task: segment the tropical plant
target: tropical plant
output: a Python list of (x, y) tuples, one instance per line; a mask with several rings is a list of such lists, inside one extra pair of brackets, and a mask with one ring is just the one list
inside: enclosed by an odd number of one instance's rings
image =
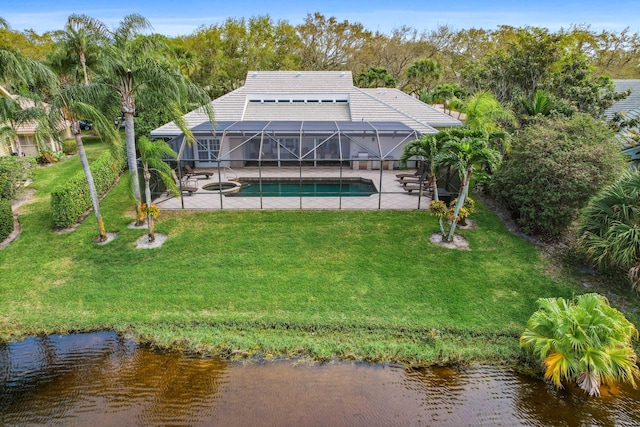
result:
[(580, 245), (599, 270), (621, 269), (627, 272), (627, 276), (634, 289), (640, 289), (640, 171), (636, 170), (627, 171), (614, 183), (601, 190), (589, 203), (582, 213), (578, 232), (580, 237)]
[(502, 156), (498, 150), (492, 147), (491, 134), (481, 131), (466, 129), (454, 129), (443, 132), (443, 145), (435, 160), (437, 164), (449, 166), (458, 171), (461, 181), (461, 187), (452, 217), (451, 226), (446, 238), (447, 241), (452, 241), (456, 226), (460, 218), (459, 214), (468, 195), (474, 170), (479, 167), (492, 171), (500, 164)]
[(470, 97), (466, 101), (464, 110), (466, 114), (466, 124), (469, 128), (481, 130), (488, 132), (492, 132), (502, 128), (501, 123), (510, 124), (514, 123), (515, 119), (512, 111), (504, 106), (496, 99), (494, 95), (486, 91), (480, 91), (475, 93)]
[(139, 139), (138, 144), (143, 170), (143, 176), (145, 183), (145, 202), (142, 209), (147, 216), (149, 242), (155, 241), (154, 222), (157, 218), (159, 213), (159, 208), (152, 204), (152, 199), (150, 187), (151, 173), (156, 172), (165, 185), (177, 196), (178, 190), (173, 177), (173, 171), (169, 165), (162, 159), (178, 157), (175, 152), (164, 140), (151, 140), (145, 137)]
[(85, 85), (89, 83), (89, 76), (86, 63), (94, 61), (97, 57), (99, 44), (105, 41), (108, 34), (108, 30), (104, 24), (98, 20), (82, 14), (73, 14), (68, 17), (61, 39), (64, 50), (69, 54), (76, 55), (81, 67), (83, 77)]
[(634, 325), (625, 318), (623, 314), (610, 306), (606, 298), (598, 294), (591, 293), (578, 296), (572, 301), (568, 302), (561, 298), (546, 298), (538, 300), (539, 309), (529, 319), (525, 330), (520, 338), (520, 346), (531, 349), (544, 365), (545, 377), (558, 387), (562, 387), (562, 381), (575, 381), (579, 387), (591, 395), (599, 395), (601, 382), (622, 381), (630, 383), (635, 387), (635, 379), (639, 377), (640, 371), (636, 363), (637, 358), (632, 347), (632, 340), (638, 338), (638, 331)]
[[(428, 187), (432, 188), (434, 202), (439, 202), (437, 179), (436, 173), (438, 166), (436, 162), (436, 158), (442, 145), (441, 141), (436, 135), (428, 134), (423, 134), (420, 139), (412, 141), (403, 147), (403, 151), (399, 160), (399, 166), (405, 168), (409, 159), (414, 158), (422, 159), (427, 166), (428, 174)], [(442, 217), (439, 217), (439, 225), (442, 235), (445, 235)]]
[[(442, 84), (434, 88), (426, 93), (424, 99), (429, 98), (432, 103), (442, 103), (444, 107), (444, 111), (447, 112), (447, 108), (451, 112), (450, 106), (452, 101), (455, 99), (462, 99), (467, 95), (467, 91), (457, 84)], [(422, 95), (420, 99), (423, 99)]]
[(408, 86), (412, 93), (417, 95), (423, 90), (429, 91), (431, 83), (437, 81), (442, 75), (442, 67), (437, 61), (427, 58), (415, 60), (407, 69)]
[(524, 97), (517, 98), (523, 108), (526, 115), (533, 117), (537, 115), (541, 115), (548, 116), (551, 112), (551, 105), (552, 107), (550, 96), (547, 92), (541, 90), (537, 90), (532, 101), (530, 101)]
[(97, 223), (100, 241), (105, 241), (107, 236), (99, 204), (99, 197), (82, 140), (79, 121), (84, 118), (92, 121), (94, 130), (101, 140), (115, 150), (120, 141), (120, 136), (112, 124), (111, 120), (106, 118), (97, 108), (93, 106), (108, 88), (97, 84), (79, 85), (78, 84), (52, 88), (49, 98), (50, 105), (48, 114), (41, 119), (38, 125), (37, 134), (43, 137), (49, 137), (58, 133), (61, 123), (69, 123), (76, 145), (82, 167), (86, 178)]
[(125, 137), (128, 163), (138, 223), (144, 222), (144, 216), (141, 210), (141, 198), (138, 175), (134, 123), (134, 115), (136, 111), (136, 97), (145, 97), (155, 100), (156, 105), (161, 106), (181, 129), (188, 140), (193, 141), (193, 137), (185, 122), (181, 117), (185, 113), (184, 104), (189, 103), (201, 106), (204, 113), (213, 121), (213, 110), (209, 104), (210, 99), (206, 92), (190, 82), (158, 58), (161, 51), (167, 48), (161, 38), (157, 37), (140, 35), (140, 31), (150, 28), (149, 20), (137, 14), (131, 14), (122, 19), (118, 27), (110, 33), (103, 60), (105, 81), (112, 86), (118, 95), (125, 124)]
[(367, 88), (388, 87), (396, 87), (397, 83), (397, 79), (390, 75), (386, 69), (381, 67), (372, 67), (365, 72), (360, 73), (357, 78), (356, 81), (359, 87)]

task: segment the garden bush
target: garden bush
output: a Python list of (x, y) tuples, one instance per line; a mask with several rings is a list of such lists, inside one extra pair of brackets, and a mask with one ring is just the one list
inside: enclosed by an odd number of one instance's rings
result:
[[(91, 208), (92, 204), (86, 178), (83, 171), (79, 173), (62, 185), (54, 189), (51, 194), (51, 205), (54, 222), (54, 227), (61, 228), (68, 227), (76, 223), (83, 214)], [(97, 192), (100, 197), (104, 195), (113, 185), (123, 170), (126, 163), (125, 153), (123, 151), (114, 156), (111, 152), (106, 152), (95, 161), (91, 168)]]
[(76, 141), (74, 140), (66, 140), (64, 141), (63, 142), (63, 153), (67, 155), (75, 154), (77, 152), (77, 148)]
[(490, 189), (495, 198), (507, 207), (524, 232), (553, 240), (564, 233), (591, 196), (595, 194), (604, 186), (612, 182), (621, 172), (624, 166), (619, 144), (612, 131), (604, 122), (598, 121), (586, 115), (577, 114), (569, 118), (540, 118), (525, 128), (514, 140), (511, 152), (505, 158), (501, 167), (493, 176)]
[(10, 201), (6, 199), (0, 199), (0, 242), (5, 240), (11, 233), (14, 229), (14, 219)]
[(29, 179), (33, 179), (35, 173), (36, 163), (34, 158), (29, 156), (25, 157), (11, 156), (6, 157), (0, 157), (0, 198), (9, 199), (14, 199), (19, 189), (23, 187), (25, 182)]

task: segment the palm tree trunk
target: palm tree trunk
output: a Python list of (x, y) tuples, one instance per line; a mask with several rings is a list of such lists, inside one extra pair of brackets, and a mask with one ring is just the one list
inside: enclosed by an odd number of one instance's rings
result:
[[(433, 190), (433, 200), (437, 202), (439, 199), (436, 174), (432, 172), (431, 177), (431, 179), (430, 179)], [(442, 238), (443, 238), (447, 237), (445, 232), (442, 218), (438, 218), (439, 227), (441, 232)]]
[(125, 124), (125, 136), (128, 166), (132, 183), (132, 190), (135, 201), (136, 215), (136, 224), (139, 225), (144, 224), (145, 221), (144, 216), (141, 211), (141, 199), (136, 150), (133, 117), (133, 112), (124, 112)]
[(148, 237), (150, 242), (152, 242), (155, 240), (154, 225), (154, 221), (150, 211), (151, 204), (151, 200), (150, 181), (151, 176), (150, 172), (146, 163), (143, 166), (143, 175), (145, 182), (145, 198), (147, 206)]
[(459, 212), (462, 207), (463, 206), (468, 193), (469, 184), (471, 172), (470, 170), (466, 170), (464, 176), (463, 183), (453, 215), (452, 223), (447, 237), (447, 241), (452, 241), (455, 230), (458, 220), (457, 220)]
[(86, 177), (90, 195), (98, 227), (100, 241), (104, 241), (107, 239), (107, 235), (102, 218), (99, 205), (99, 199), (86, 153), (83, 144), (82, 139), (79, 132), (73, 134), (74, 135), (78, 152), (85, 176)]
[(83, 72), (84, 79), (85, 85), (88, 85), (89, 81), (87, 69), (86, 64), (86, 60), (85, 56), (84, 51), (81, 50), (79, 56), (80, 56), (80, 60)]

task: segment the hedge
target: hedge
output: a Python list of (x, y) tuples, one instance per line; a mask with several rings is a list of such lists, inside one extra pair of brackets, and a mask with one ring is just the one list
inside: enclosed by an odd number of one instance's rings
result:
[(10, 201), (5, 199), (0, 199), (0, 242), (5, 240), (14, 230), (14, 218), (11, 206)]
[[(90, 195), (86, 178), (83, 171), (81, 171), (68, 181), (60, 186), (54, 189), (51, 194), (51, 206), (54, 223), (55, 228), (63, 228), (68, 227), (76, 223), (84, 213), (88, 211), (92, 206)], [(110, 152), (106, 152), (97, 159), (91, 167), (91, 168), (97, 192), (100, 198), (111, 188), (123, 170), (126, 164), (126, 158), (123, 150), (115, 159)]]
[(30, 156), (25, 157), (13, 156), (8, 156), (4, 157), (0, 157), (0, 198), (9, 199), (15, 199), (17, 192), (23, 187), (25, 182), (29, 179), (33, 179), (36, 167), (36, 162), (34, 158)]

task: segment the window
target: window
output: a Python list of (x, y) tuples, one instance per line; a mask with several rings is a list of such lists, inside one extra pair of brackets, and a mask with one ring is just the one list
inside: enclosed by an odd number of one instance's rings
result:
[(203, 161), (217, 161), (220, 149), (220, 139), (214, 138), (197, 138), (197, 156), (198, 160)]

